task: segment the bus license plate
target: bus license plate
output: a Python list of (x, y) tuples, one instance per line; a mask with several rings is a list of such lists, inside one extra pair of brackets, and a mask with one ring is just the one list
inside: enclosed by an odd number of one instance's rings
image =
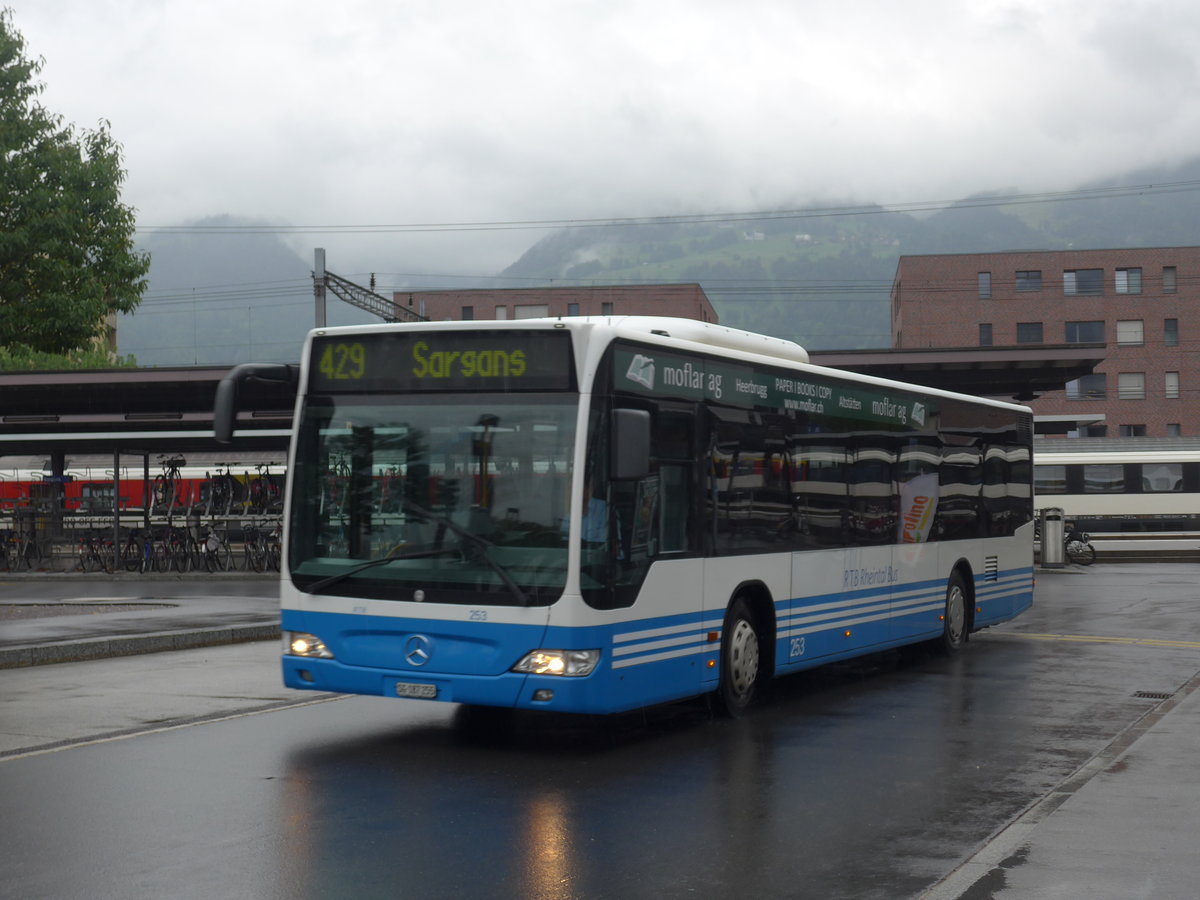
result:
[(431, 684), (398, 682), (395, 687), (396, 695), (403, 698), (436, 699), (437, 695), (437, 684)]

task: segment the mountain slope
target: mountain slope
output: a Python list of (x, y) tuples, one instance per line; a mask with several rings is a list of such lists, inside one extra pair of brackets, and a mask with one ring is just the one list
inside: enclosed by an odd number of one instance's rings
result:
[[(791, 339), (816, 350), (887, 347), (889, 339), (889, 292), (900, 255), (1042, 249), (1200, 245), (1200, 213), (1196, 204), (1200, 158), (1171, 170), (1146, 170), (1083, 188), (1079, 194), (1036, 198), (974, 197), (924, 217), (879, 208), (855, 215), (836, 213), (724, 223), (616, 226), (560, 231), (540, 241), (501, 274), (507, 278), (525, 278), (531, 282), (610, 283), (699, 282), (725, 324)], [(1176, 184), (1194, 182), (1163, 193), (1145, 191), (1126, 196), (1104, 196), (1104, 192), (1123, 186)]]
[[(250, 361), (297, 361), (305, 335), (314, 323), (314, 305), (310, 261), (301, 258), (275, 234), (156, 234), (141, 240), (141, 249), (151, 252), (150, 287), (140, 307), (132, 315), (118, 317), (118, 349), (121, 354), (134, 354), (139, 365), (226, 365)], [(348, 324), (376, 320), (371, 316), (329, 297), (327, 312), (328, 324)], [(204, 220), (201, 225), (227, 226), (244, 224), (225, 217)]]

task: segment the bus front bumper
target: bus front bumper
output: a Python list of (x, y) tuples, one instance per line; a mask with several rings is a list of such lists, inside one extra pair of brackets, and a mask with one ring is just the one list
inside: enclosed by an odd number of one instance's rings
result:
[(306, 658), (287, 655), (282, 657), (283, 680), (287, 688), (502, 707), (550, 710), (600, 714), (619, 711), (598, 687), (597, 673), (579, 678), (531, 675), (514, 672), (485, 676), (454, 674), (398, 672), (386, 669), (344, 665), (335, 659)]

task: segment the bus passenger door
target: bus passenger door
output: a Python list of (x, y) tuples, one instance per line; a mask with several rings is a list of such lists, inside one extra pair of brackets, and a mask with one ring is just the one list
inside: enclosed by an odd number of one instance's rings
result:
[[(714, 663), (720, 647), (713, 636), (719, 635), (726, 609), (741, 589), (752, 593), (758, 602), (758, 617), (775, 619), (758, 623), (764, 634), (774, 632), (773, 661), (775, 667), (787, 663), (781, 628), (791, 604), (791, 553), (798, 539), (791, 491), (790, 461), (786, 457), (786, 419), (756, 410), (708, 405), (706, 421), (706, 448), (703, 454), (702, 489), (703, 606), (706, 639), (712, 641), (712, 654), (707, 663)], [(705, 668), (705, 683), (715, 683), (719, 678), (719, 665)], [(767, 601), (775, 605), (772, 611), (766, 607)]]

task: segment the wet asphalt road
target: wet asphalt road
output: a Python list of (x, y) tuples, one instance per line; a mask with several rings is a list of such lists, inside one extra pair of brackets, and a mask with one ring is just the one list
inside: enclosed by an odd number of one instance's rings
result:
[(55, 748), (0, 758), (0, 786), (6, 834), (0, 845), (0, 895), (16, 897), (533, 897), (915, 897), (950, 872), (992, 836), (1132, 727), (1155, 706), (1153, 696), (1176, 691), (1200, 670), (1200, 566), (1109, 566), (1039, 577), (1035, 609), (1012, 623), (975, 636), (967, 653), (953, 660), (889, 653), (779, 681), (768, 703), (737, 722), (713, 717), (702, 700), (609, 719), (518, 714), (507, 725), (465, 717), (456, 706), (373, 698), (328, 699), (278, 689), (274, 645), (258, 644), (5, 671), (0, 686), (5, 731), (20, 730), (11, 717), (40, 705), (61, 711), (60, 732), (94, 740)]

